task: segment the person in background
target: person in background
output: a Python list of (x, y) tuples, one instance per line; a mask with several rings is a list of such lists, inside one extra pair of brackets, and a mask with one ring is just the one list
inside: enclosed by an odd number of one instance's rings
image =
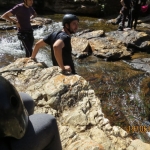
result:
[(121, 10), (122, 14), (122, 18), (121, 23), (119, 26), (118, 31), (123, 31), (123, 30), (125, 27), (125, 23), (127, 16), (128, 18), (128, 23), (127, 27), (131, 26), (130, 25), (130, 17), (131, 19), (130, 15), (131, 1), (132, 0), (122, 0), (120, 1), (122, 6), (123, 6)]
[(79, 20), (77, 16), (72, 14), (67, 14), (65, 15), (64, 16), (62, 22), (63, 27), (62, 31), (58, 31), (50, 33), (48, 36), (43, 39), (40, 40), (35, 44), (31, 58), (31, 59), (35, 59), (36, 55), (40, 48), (41, 48), (47, 45), (46, 44), (50, 45), (51, 49), (52, 61), (54, 66), (59, 66), (64, 74), (68, 74), (73, 73), (71, 74), (76, 74), (76, 73), (72, 57), (72, 53), (71, 38), (71, 34), (75, 33), (77, 31), (78, 27)]
[(13, 85), (7, 80), (4, 77), (0, 76), (0, 96), (1, 94), (0, 103), (0, 150), (62, 150), (62, 148), (59, 133), (57, 124), (56, 120), (52, 115), (48, 114), (41, 113), (37, 114), (33, 114), (34, 112), (34, 101), (28, 94), (20, 92), (20, 94)]
[(121, 22), (123, 14), (122, 12), (123, 8), (124, 7), (122, 7), (119, 13), (119, 14), (115, 20), (116, 20), (114, 24), (113, 22), (113, 24), (117, 25)]
[[(34, 41), (33, 30), (30, 21), (30, 19), (32, 19), (38, 15), (36, 13), (32, 6), (33, 4), (33, 0), (23, 0), (23, 3), (18, 4), (14, 7), (2, 15), (1, 18), (5, 19), (13, 23), (14, 24), (16, 24), (18, 31), (18, 39), (21, 40), (26, 52), (26, 57), (30, 57), (32, 53), (32, 49)], [(16, 16), (17, 19), (12, 18), (11, 16)]]
[[(129, 25), (132, 30), (132, 27), (134, 27), (134, 30), (136, 30), (137, 25), (137, 21), (139, 17), (141, 10), (141, 6), (144, 5), (145, 5), (146, 1), (147, 0), (131, 0), (131, 21), (128, 23), (131, 25)], [(134, 21), (134, 25), (133, 26), (133, 21)]]

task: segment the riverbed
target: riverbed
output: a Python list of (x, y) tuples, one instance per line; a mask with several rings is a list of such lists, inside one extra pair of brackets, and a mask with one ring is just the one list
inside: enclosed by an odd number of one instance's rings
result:
[[(96, 95), (100, 98), (102, 109), (105, 115), (110, 121), (111, 125), (116, 125), (121, 127), (127, 131), (131, 133), (131, 138), (139, 138), (146, 142), (150, 142), (149, 133), (130, 132), (128, 127), (137, 125), (140, 126), (145, 126), (144, 122), (146, 121), (149, 123), (148, 116), (149, 118), (149, 113), (146, 109), (145, 105), (141, 96), (140, 95), (140, 85), (143, 79), (148, 77), (149, 75), (148, 73), (134, 68), (125, 62), (129, 62), (129, 60), (106, 61), (105, 59), (99, 58), (92, 55), (88, 57), (83, 59), (78, 59), (74, 57), (75, 66), (78, 74), (86, 79), (90, 84), (95, 91)], [(0, 31), (0, 67), (3, 67), (18, 59), (16, 58), (25, 57), (25, 52), (20, 46), (20, 42), (17, 38), (16, 31), (15, 29), (10, 31), (8, 30)], [(80, 20), (78, 32), (86, 29), (95, 30), (103, 30), (106, 32), (117, 30), (117, 26), (115, 25), (105, 23), (106, 18), (95, 18), (82, 16), (78, 16)], [(62, 14), (55, 14), (51, 15), (39, 16), (42, 17), (53, 19), (53, 23), (50, 25), (46, 25), (41, 28), (34, 30), (35, 41), (39, 40), (45, 36), (50, 32), (61, 28), (61, 22)], [(48, 47), (43, 48), (37, 56), (37, 60), (41, 62), (45, 62), (50, 68), (52, 65), (50, 52), (50, 48)], [(140, 52), (134, 54), (131, 59), (132, 60), (136, 58), (150, 58), (150, 55), (145, 52)], [(144, 31), (146, 28), (137, 28)]]

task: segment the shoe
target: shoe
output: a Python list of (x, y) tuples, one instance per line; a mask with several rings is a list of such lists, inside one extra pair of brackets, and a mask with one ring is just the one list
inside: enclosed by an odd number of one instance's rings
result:
[(123, 31), (123, 27), (121, 26), (119, 26), (118, 31)]
[(119, 29), (116, 31), (123, 31), (123, 29)]
[(125, 30), (123, 31), (127, 31), (132, 29), (128, 27), (123, 29)]

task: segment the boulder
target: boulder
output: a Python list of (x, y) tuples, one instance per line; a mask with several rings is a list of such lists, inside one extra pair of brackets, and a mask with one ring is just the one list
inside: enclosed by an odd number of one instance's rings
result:
[(127, 48), (121, 41), (114, 39), (116, 38), (106, 37), (102, 37), (104, 38), (95, 39), (91, 39), (90, 38), (89, 43), (92, 49), (92, 51), (95, 56), (113, 60), (114, 60), (130, 57), (132, 54), (130, 50), (129, 52)]
[(89, 84), (85, 79), (78, 75), (68, 75), (66, 76), (61, 73), (61, 69), (58, 67), (49, 67), (49, 68), (42, 63), (35, 62), (29, 58), (21, 58), (12, 63), (5, 67), (0, 69), (1, 75), (7, 79), (16, 87), (19, 92), (24, 92), (29, 94), (34, 100), (36, 105), (34, 113), (46, 113), (54, 115), (57, 118), (63, 150), (71, 150), (75, 148), (79, 150), (96, 150), (94, 149), (101, 150), (123, 150), (129, 148), (129, 150), (134, 146), (135, 149), (139, 148), (139, 144), (142, 145), (142, 148), (146, 148), (150, 145), (139, 140), (138, 144), (136, 144), (136, 141), (131, 139), (127, 133), (127, 132), (122, 129), (118, 126), (111, 126), (108, 119), (104, 117), (101, 107), (100, 99), (95, 95), (95, 93)]
[(72, 49), (72, 54), (76, 56), (76, 58), (80, 58), (85, 57), (91, 54), (91, 50), (87, 39), (85, 38), (76, 37), (72, 37), (71, 39)]
[(98, 30), (94, 31), (90, 32), (91, 31), (81, 34), (80, 33), (80, 37), (84, 38), (89, 39), (95, 38), (102, 37), (106, 34), (105, 33), (103, 30)]
[(110, 37), (112, 37), (124, 43), (127, 47), (132, 49), (134, 52), (140, 50), (146, 51), (150, 49), (150, 35), (144, 32), (140, 32), (132, 30), (127, 30), (129, 31), (116, 31), (108, 32), (106, 35)]

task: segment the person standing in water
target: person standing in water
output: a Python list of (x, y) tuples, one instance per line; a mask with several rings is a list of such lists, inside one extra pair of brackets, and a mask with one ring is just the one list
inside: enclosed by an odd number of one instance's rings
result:
[(62, 22), (63, 27), (62, 31), (58, 31), (50, 33), (48, 36), (43, 39), (40, 40), (35, 44), (31, 58), (31, 59), (35, 59), (36, 55), (40, 48), (41, 48), (47, 45), (46, 44), (50, 45), (51, 49), (52, 61), (54, 66), (59, 66), (64, 74), (68, 74), (73, 73), (71, 74), (76, 74), (76, 73), (72, 57), (72, 53), (71, 38), (71, 34), (75, 33), (77, 31), (78, 27), (79, 20), (77, 16), (73, 14), (67, 14), (65, 15), (64, 16)]
[[(1, 18), (5, 19), (15, 24), (16, 24), (18, 31), (18, 39), (21, 40), (26, 52), (26, 57), (30, 57), (32, 53), (32, 49), (34, 41), (33, 30), (30, 21), (30, 19), (32, 19), (38, 15), (36, 13), (32, 6), (33, 4), (33, 0), (23, 0), (23, 3), (18, 4), (14, 7), (2, 15)], [(16, 16), (17, 19), (11, 18), (11, 16)]]

